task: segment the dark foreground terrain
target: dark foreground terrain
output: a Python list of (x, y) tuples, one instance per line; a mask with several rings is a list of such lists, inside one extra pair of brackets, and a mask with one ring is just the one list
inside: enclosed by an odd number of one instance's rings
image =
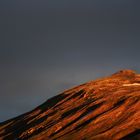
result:
[(0, 124), (0, 140), (64, 140), (140, 140), (140, 75), (130, 70), (124, 70), (116, 73), (108, 77), (89, 82), (66, 91), (48, 100), (43, 104), (33, 110), (32, 111), (15, 118), (7, 121)]

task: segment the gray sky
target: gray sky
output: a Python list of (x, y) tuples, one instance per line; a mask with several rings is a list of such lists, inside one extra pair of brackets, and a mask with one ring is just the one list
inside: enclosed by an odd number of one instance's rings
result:
[(11, 0), (4, 1), (0, 1), (0, 68), (0, 121), (3, 121), (32, 109), (47, 100), (48, 98), (60, 93), (64, 90), (80, 84), (100, 77), (109, 75), (121, 69), (133, 69), (140, 72), (140, 67), (139, 63), (140, 57), (139, 53), (140, 49), (140, 4), (138, 0), (68, 0), (44, 0), (40, 1), (34, 0)]

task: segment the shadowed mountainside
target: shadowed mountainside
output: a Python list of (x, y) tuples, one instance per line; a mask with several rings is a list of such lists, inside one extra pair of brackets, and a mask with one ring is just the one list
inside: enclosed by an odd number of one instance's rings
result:
[(33, 110), (22, 115), (4, 122), (0, 124), (0, 140), (58, 140), (122, 140), (140, 140), (140, 75), (130, 70), (123, 70), (114, 74), (109, 77), (107, 77), (89, 82), (66, 91), (48, 100), (43, 104)]

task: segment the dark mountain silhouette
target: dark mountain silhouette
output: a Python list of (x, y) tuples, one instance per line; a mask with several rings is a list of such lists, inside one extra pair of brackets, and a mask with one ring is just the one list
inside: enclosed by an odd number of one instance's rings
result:
[(89, 82), (66, 91), (48, 100), (43, 104), (33, 110), (22, 115), (4, 122), (0, 124), (0, 140), (64, 140), (140, 140), (140, 75), (131, 70), (122, 70), (108, 77)]

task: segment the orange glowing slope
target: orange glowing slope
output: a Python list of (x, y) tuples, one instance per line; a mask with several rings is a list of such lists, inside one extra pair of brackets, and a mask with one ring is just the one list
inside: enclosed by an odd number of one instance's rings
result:
[(34, 140), (120, 140), (118, 139), (127, 140), (140, 140), (140, 75), (130, 70), (124, 70), (114, 74), (109, 77), (92, 81), (76, 87), (54, 97), (48, 100), (43, 104), (33, 110), (32, 111), (15, 118), (7, 121), (0, 124), (0, 140), (25, 140), (29, 139)]

